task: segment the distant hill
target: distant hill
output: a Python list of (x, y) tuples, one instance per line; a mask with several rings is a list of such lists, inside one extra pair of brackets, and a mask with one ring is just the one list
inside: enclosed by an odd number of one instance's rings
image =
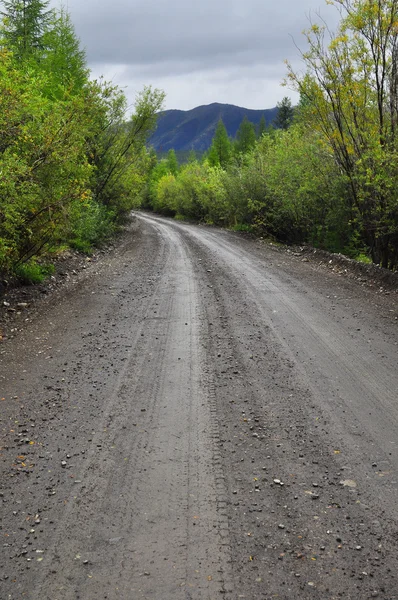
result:
[(210, 146), (218, 121), (222, 119), (230, 137), (234, 137), (244, 117), (247, 116), (248, 120), (257, 126), (263, 114), (267, 124), (271, 124), (276, 116), (278, 109), (274, 108), (261, 110), (253, 110), (226, 104), (213, 103), (209, 105), (200, 106), (188, 111), (176, 110), (163, 111), (159, 116), (156, 130), (149, 141), (157, 152), (166, 152), (172, 148), (177, 152), (188, 152), (193, 149), (198, 152), (205, 152)]

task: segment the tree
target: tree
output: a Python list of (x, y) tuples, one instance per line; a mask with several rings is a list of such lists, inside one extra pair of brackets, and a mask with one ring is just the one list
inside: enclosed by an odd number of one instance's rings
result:
[(76, 35), (70, 16), (62, 7), (59, 13), (53, 12), (48, 23), (48, 28), (43, 37), (43, 41), (46, 48), (45, 55), (42, 60), (40, 66), (47, 74), (50, 80), (50, 84), (52, 88), (49, 92), (57, 96), (61, 96), (66, 92), (70, 94), (75, 94), (82, 90), (83, 86), (87, 83), (89, 77), (89, 73), (86, 62), (86, 56), (84, 50), (81, 49), (79, 40)]
[(0, 179), (0, 271), (5, 271), (38, 255), (51, 244), (68, 237), (70, 229), (71, 215), (87, 205), (91, 200), (90, 181), (93, 171), (87, 160), (87, 139), (91, 136), (96, 107), (90, 94), (75, 97), (67, 102), (53, 102), (42, 92), (47, 84), (44, 76), (37, 77), (35, 72), (17, 63), (9, 52), (1, 52), (0, 57), (0, 169), (2, 175)]
[(257, 138), (260, 139), (261, 139), (262, 135), (266, 133), (267, 129), (267, 127), (265, 117), (263, 114), (258, 125), (257, 130)]
[(220, 119), (217, 125), (209, 152), (208, 158), (210, 166), (220, 166), (224, 168), (229, 164), (231, 157), (231, 144), (223, 121)]
[(169, 173), (170, 173), (175, 176), (178, 173), (179, 169), (178, 161), (174, 149), (170, 149), (167, 155), (167, 160), (166, 160)]
[(44, 49), (44, 35), (47, 28), (52, 11), (48, 11), (49, 0), (2, 0), (5, 10), (0, 13), (3, 17), (3, 26), (1, 34), (3, 45), (13, 52), (15, 58), (20, 61), (40, 52)]
[(165, 94), (161, 91), (147, 86), (137, 95), (134, 112), (129, 121), (124, 120), (127, 110), (127, 99), (119, 88), (101, 82), (97, 84), (97, 93), (100, 98), (97, 120), (101, 124), (99, 136), (91, 140), (90, 155), (96, 174), (96, 179), (93, 190), (95, 198), (101, 203), (109, 207), (113, 207), (121, 214), (131, 209), (127, 187), (123, 185), (123, 178), (134, 172), (139, 172), (148, 167), (141, 162), (148, 159), (145, 147), (148, 137), (155, 127), (157, 114), (162, 108)]
[(188, 158), (188, 163), (194, 163), (198, 160), (197, 159), (196, 153), (194, 149), (192, 149), (189, 151)]
[(277, 115), (274, 121), (275, 128), (285, 129), (283, 130), (288, 129), (291, 125), (293, 121), (294, 113), (294, 109), (292, 106), (291, 100), (287, 97), (284, 97), (277, 105), (278, 110)]
[(248, 119), (246, 115), (242, 121), (239, 127), (236, 135), (236, 139), (234, 149), (237, 154), (241, 153), (244, 154), (253, 148), (256, 142), (256, 135), (254, 125)]
[(398, 206), (396, 196), (398, 184), (397, 162), (398, 158), (397, 130), (398, 102), (398, 0), (338, 0), (328, 2), (338, 6), (343, 16), (336, 36), (329, 41), (329, 33), (326, 28), (315, 24), (306, 33), (309, 49), (302, 55), (308, 70), (304, 75), (298, 75), (289, 67), (289, 78), (304, 100), (300, 111), (313, 131), (317, 131), (325, 146), (333, 155), (346, 182), (346, 194), (352, 217), (352, 225), (366, 241), (372, 253), (373, 260), (385, 267), (394, 268), (398, 262)]

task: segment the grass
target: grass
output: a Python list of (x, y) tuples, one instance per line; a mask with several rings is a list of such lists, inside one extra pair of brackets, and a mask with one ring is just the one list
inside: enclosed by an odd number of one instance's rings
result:
[(19, 265), (15, 268), (15, 274), (20, 281), (24, 284), (29, 285), (37, 284), (41, 283), (55, 272), (55, 267), (51, 264), (45, 264), (41, 265), (34, 261), (30, 261)]
[(359, 253), (355, 258), (356, 261), (367, 264), (372, 264), (372, 262), (373, 262), (369, 256), (363, 253)]
[(249, 224), (241, 223), (239, 223), (231, 227), (231, 230), (240, 232), (253, 233), (253, 227)]

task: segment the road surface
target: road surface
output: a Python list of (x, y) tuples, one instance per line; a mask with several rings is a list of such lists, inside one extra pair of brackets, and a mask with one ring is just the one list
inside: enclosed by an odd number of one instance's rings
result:
[(130, 238), (59, 297), (47, 302), (20, 333), (0, 346), (1, 474), (2, 549), (0, 563), (0, 596), (2, 600), (200, 600), (337, 599), (398, 598), (398, 345), (397, 298), (393, 291), (388, 295), (282, 251), (232, 233), (138, 214)]

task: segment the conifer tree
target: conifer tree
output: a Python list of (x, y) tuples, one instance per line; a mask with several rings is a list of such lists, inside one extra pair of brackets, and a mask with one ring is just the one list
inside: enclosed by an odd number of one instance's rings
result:
[(265, 117), (263, 113), (257, 129), (257, 138), (260, 140), (265, 132), (266, 134), (267, 128)]
[(216, 128), (215, 132), (209, 152), (208, 158), (210, 166), (220, 166), (224, 168), (227, 166), (231, 158), (231, 143), (228, 137), (228, 133), (222, 120), (220, 119)]
[(294, 113), (294, 109), (292, 105), (291, 101), (288, 97), (284, 97), (281, 102), (277, 103), (278, 112), (276, 117), (274, 123), (276, 127), (285, 130), (289, 128), (293, 121)]
[(52, 14), (48, 29), (43, 38), (46, 48), (45, 56), (42, 62), (42, 66), (48, 75), (53, 87), (51, 91), (53, 95), (57, 96), (67, 89), (69, 93), (75, 94), (79, 92), (88, 81), (88, 72), (85, 53), (80, 46), (80, 42), (76, 35), (70, 16), (62, 7), (60, 12)]
[(3, 17), (3, 26), (1, 34), (2, 40), (2, 45), (13, 51), (14, 55), (17, 60), (21, 61), (43, 50), (44, 48), (44, 36), (52, 11), (48, 11), (49, 0), (3, 0), (3, 5), (5, 10), (0, 13)]
[(236, 136), (235, 148), (234, 149), (236, 153), (240, 153), (244, 154), (254, 147), (256, 140), (256, 135), (254, 125), (248, 119), (246, 115), (242, 121), (238, 129)]

